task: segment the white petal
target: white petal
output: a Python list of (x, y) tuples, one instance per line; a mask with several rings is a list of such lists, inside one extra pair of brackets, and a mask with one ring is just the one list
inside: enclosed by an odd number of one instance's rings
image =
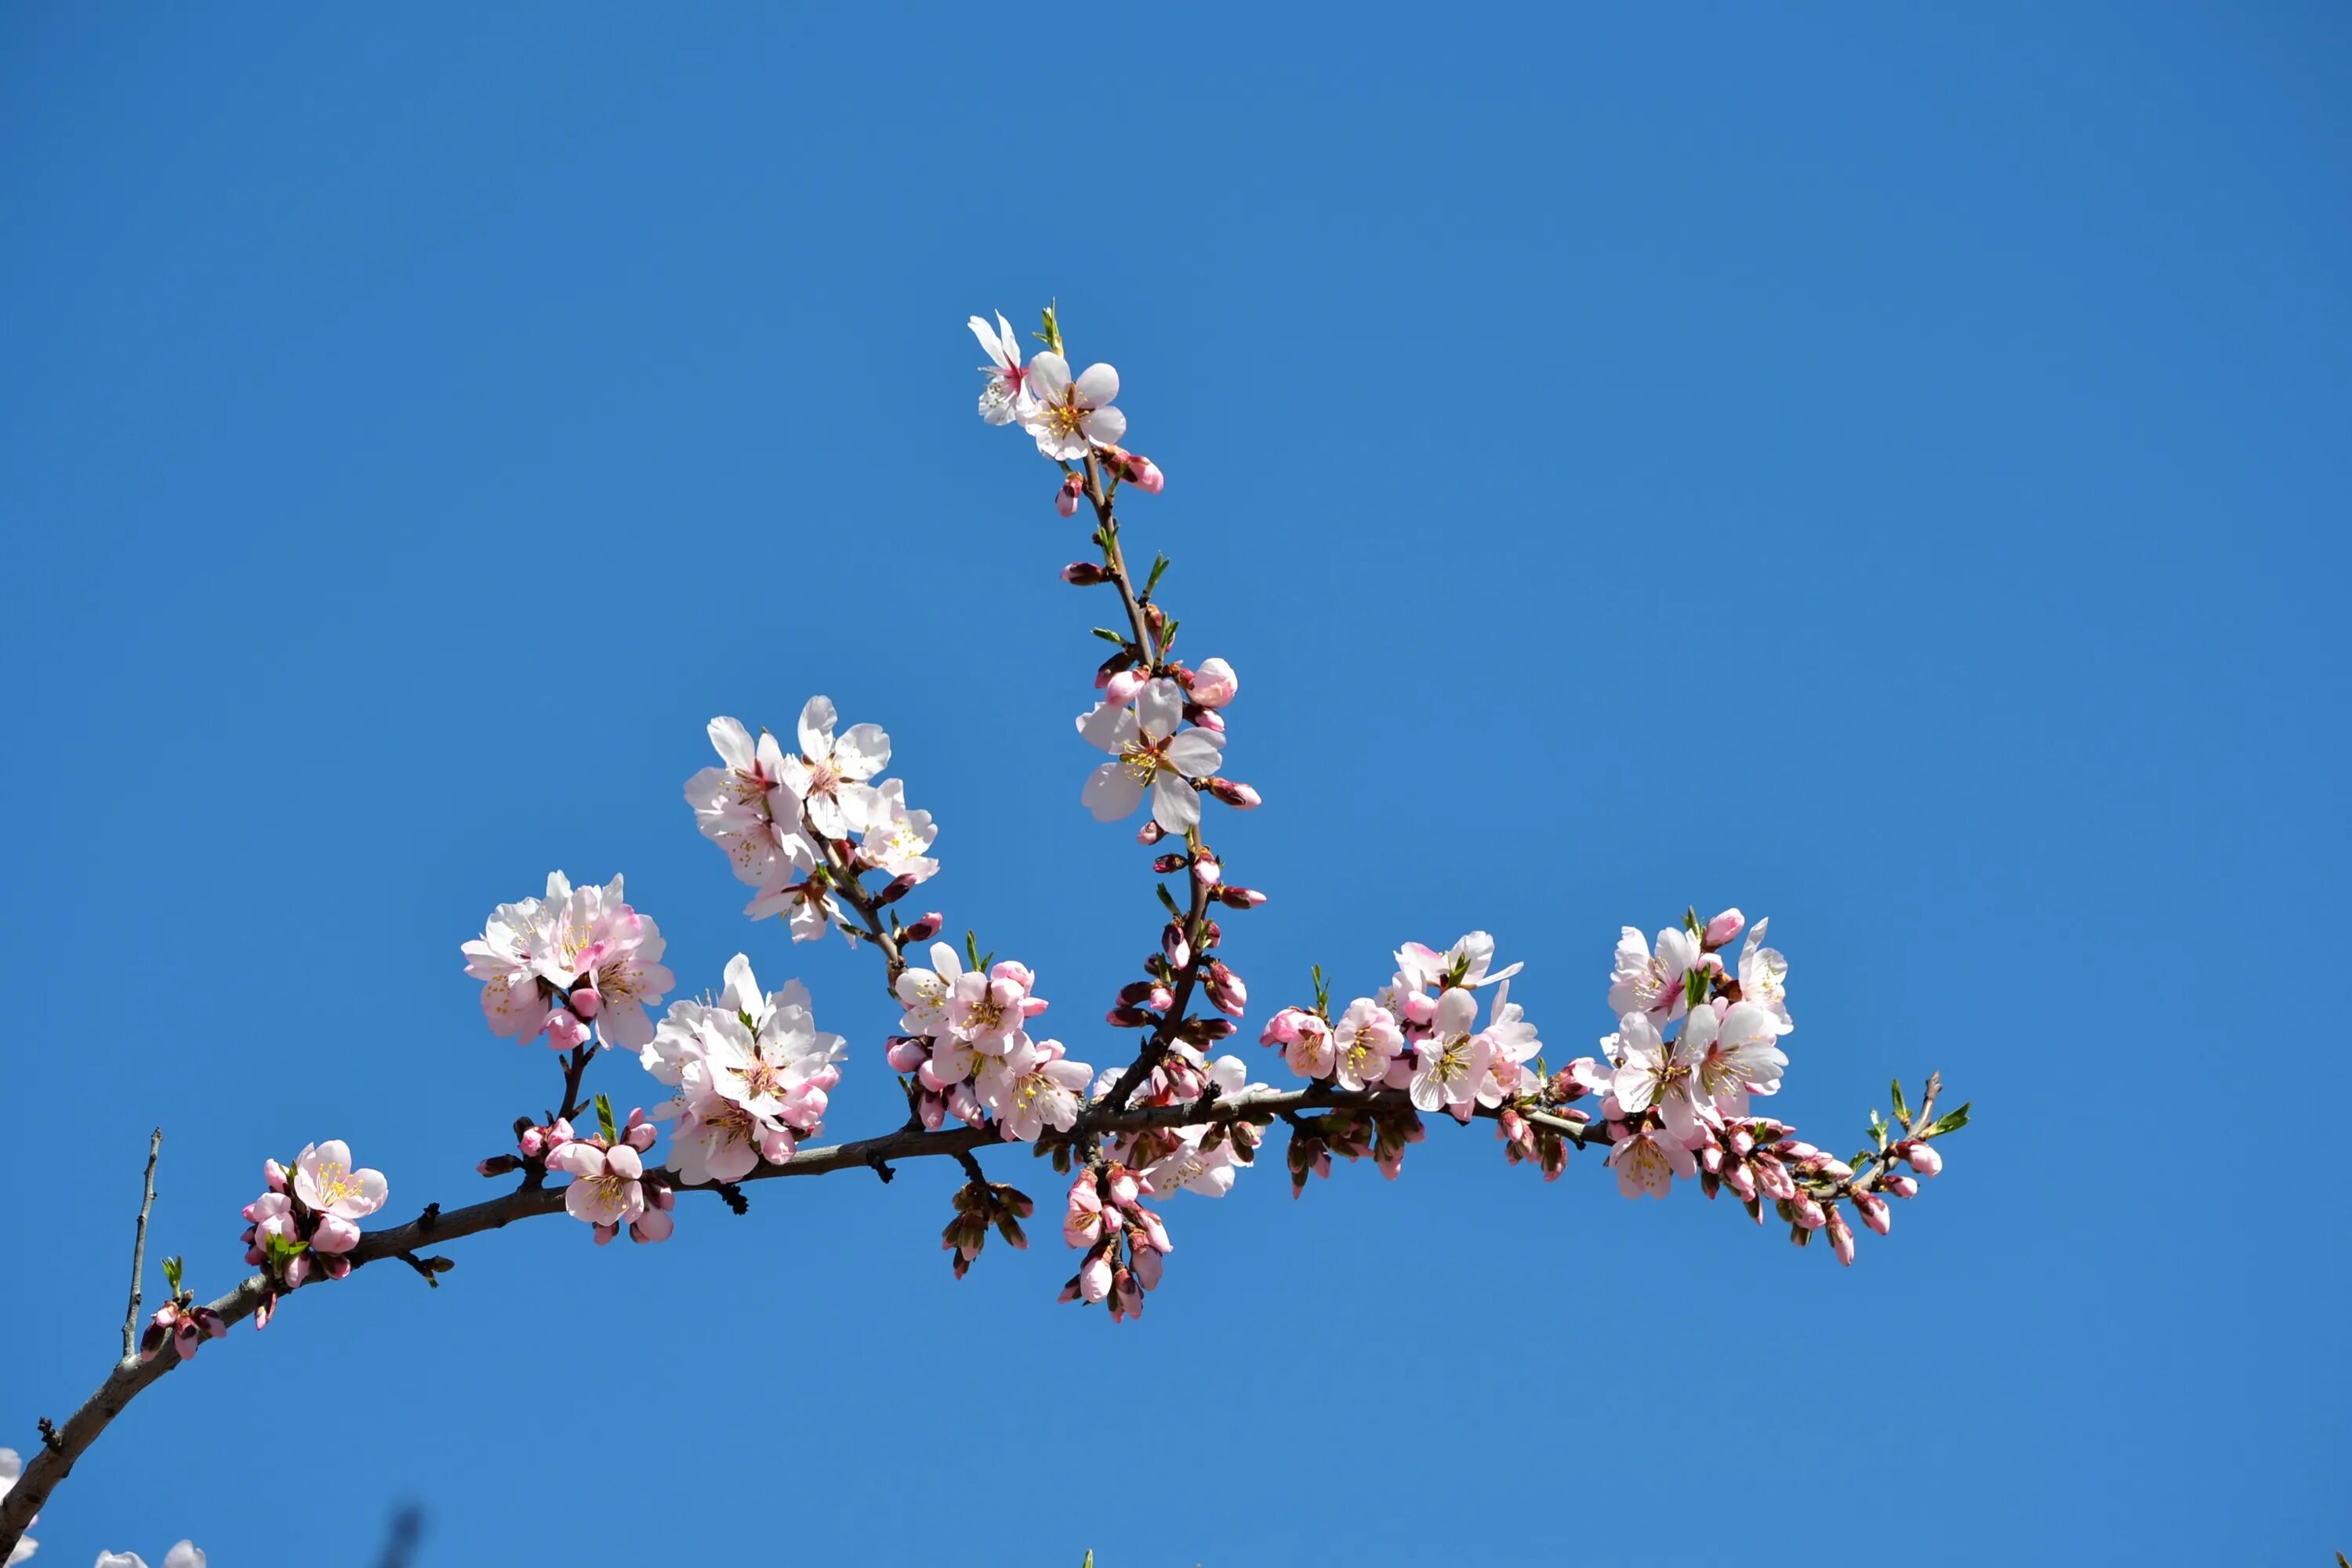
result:
[(1155, 739), (1166, 739), (1181, 725), (1183, 702), (1181, 687), (1173, 679), (1163, 677), (1148, 682), (1137, 699), (1136, 711), (1143, 731)]
[(1143, 785), (1123, 763), (1113, 762), (1099, 765), (1089, 777), (1082, 792), (1082, 802), (1098, 821), (1114, 822), (1130, 816), (1142, 798)]
[(1119, 445), (1125, 435), (1127, 426), (1126, 416), (1114, 406), (1097, 410), (1083, 416), (1080, 426), (1084, 435), (1096, 445), (1108, 447)]
[(730, 717), (719, 717), (709, 721), (708, 733), (714, 747), (730, 768), (750, 772), (756, 761), (754, 745), (749, 732), (740, 721)]
[(811, 698), (805, 705), (798, 721), (798, 736), (803, 753), (811, 758), (822, 760), (830, 754), (837, 716), (834, 706), (828, 698), (819, 695)]
[(1010, 368), (1006, 345), (1010, 334), (1003, 338), (982, 317), (975, 315), (968, 322), (969, 328), (991, 359), (999, 368)]
[(1127, 744), (1137, 738), (1137, 721), (1131, 709), (1098, 704), (1090, 713), (1079, 717), (1076, 722), (1079, 732), (1091, 744), (1116, 756), (1121, 752)]
[(1221, 764), (1221, 736), (1194, 728), (1179, 733), (1167, 745), (1163, 753), (1170, 764), (1187, 775), (1198, 778), (1212, 775)]
[(1116, 370), (1110, 364), (1098, 363), (1090, 366), (1078, 377), (1075, 386), (1076, 402), (1080, 408), (1103, 409), (1116, 401), (1120, 383)]
[(1070, 374), (1066, 362), (1060, 354), (1045, 350), (1036, 354), (1031, 361), (1025, 385), (1042, 402), (1059, 402), (1070, 385)]
[(1175, 773), (1163, 769), (1155, 774), (1152, 782), (1153, 816), (1160, 827), (1171, 833), (1181, 833), (1199, 823), (1201, 816), (1198, 795), (1191, 784)]
[(853, 726), (837, 742), (835, 754), (837, 771), (852, 780), (866, 780), (887, 764), (891, 752), (890, 738), (881, 726), (869, 722)]

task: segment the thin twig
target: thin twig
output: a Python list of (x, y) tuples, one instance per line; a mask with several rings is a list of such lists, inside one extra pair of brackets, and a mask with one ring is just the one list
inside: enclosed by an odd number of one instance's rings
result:
[(143, 1254), (148, 1224), (155, 1196), (154, 1178), (163, 1134), (159, 1126), (151, 1132), (151, 1142), (145, 1167), (142, 1201), (137, 1218), (128, 1309), (122, 1331), (123, 1357), (127, 1360), (136, 1353), (139, 1332), (138, 1325), (142, 1301)]

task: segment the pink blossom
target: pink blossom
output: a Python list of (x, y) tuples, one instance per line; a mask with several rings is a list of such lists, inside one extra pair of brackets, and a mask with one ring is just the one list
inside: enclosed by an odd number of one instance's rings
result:
[(365, 1217), (380, 1210), (388, 1196), (388, 1185), (382, 1173), (370, 1168), (352, 1169), (349, 1146), (341, 1140), (306, 1145), (295, 1163), (292, 1184), (294, 1194), (310, 1210), (349, 1221)]

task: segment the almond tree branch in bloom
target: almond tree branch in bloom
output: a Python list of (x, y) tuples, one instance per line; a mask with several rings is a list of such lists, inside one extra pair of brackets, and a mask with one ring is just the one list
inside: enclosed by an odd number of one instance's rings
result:
[[(1160, 592), (1169, 558), (1137, 574), (1123, 548), (1118, 496), (1164, 489), (1158, 466), (1128, 448), (1117, 372), (1101, 363), (1074, 374), (1051, 308), (1031, 360), (1003, 317), (970, 323), (990, 359), (979, 412), (992, 425), (1020, 426), (1061, 474), (1055, 507), (1066, 519), (1089, 506), (1096, 555), (1061, 569), (1073, 586), (1113, 588), (1121, 608), (1077, 734), (1103, 753), (1079, 800), (1103, 824), (1143, 814), (1159, 938), (1103, 1016), (1137, 1038), (1131, 1060), (1100, 1073), (1032, 1027), (1049, 1008), (1028, 965), (944, 941), (938, 910), (904, 922), (895, 907), (939, 871), (932, 815), (909, 806), (879, 725), (841, 726), (830, 700), (810, 698), (789, 742), (724, 717), (708, 727), (719, 761), (686, 784), (697, 824), (753, 893), (746, 915), (781, 918), (794, 943), (838, 932), (877, 952), (902, 1023), (883, 1046), (905, 1124), (873, 1138), (818, 1144), (849, 1047), (814, 1026), (813, 997), (797, 980), (768, 992), (739, 952), (714, 991), (663, 1005), (676, 984), (657, 926), (627, 901), (623, 879), (577, 887), (557, 871), (541, 896), (499, 906), (464, 953), (491, 1032), (556, 1051), (562, 1095), (543, 1119), (515, 1118), (512, 1148), (482, 1160), (479, 1174), (520, 1182), (488, 1200), (368, 1231), (390, 1184), (332, 1139), (263, 1164), (264, 1192), (243, 1211), (246, 1279), (209, 1304), (184, 1288), (181, 1258), (165, 1260), (171, 1297), (139, 1332), (139, 1280), (160, 1131), (151, 1145), (123, 1357), (62, 1427), (46, 1421), (30, 1461), (0, 1448), (0, 1556), (22, 1563), (36, 1511), (129, 1403), (245, 1318), (263, 1327), (291, 1294), (394, 1258), (436, 1287), (455, 1263), (435, 1249), (528, 1218), (564, 1213), (600, 1243), (667, 1239), (679, 1193), (710, 1192), (740, 1215), (745, 1184), (950, 1158), (963, 1173), (941, 1241), (961, 1278), (994, 1234), (1020, 1249), (1034, 1201), (986, 1174), (983, 1153), (1024, 1142), (1067, 1178), (1062, 1237), (1080, 1259), (1061, 1297), (1139, 1318), (1173, 1247), (1158, 1207), (1180, 1193), (1223, 1196), (1280, 1122), (1294, 1196), (1341, 1161), (1370, 1160), (1392, 1180), (1432, 1119), (1494, 1124), (1506, 1161), (1559, 1178), (1574, 1151), (1602, 1149), (1622, 1194), (1662, 1198), (1682, 1179), (1712, 1199), (1727, 1189), (1758, 1225), (1769, 1205), (1801, 1247), (1819, 1233), (1851, 1264), (1856, 1226), (1886, 1234), (1891, 1208), (1942, 1167), (1937, 1142), (1967, 1123), (1968, 1107), (1939, 1115), (1940, 1079), (1929, 1076), (1915, 1110), (1899, 1083), (1852, 1161), (1836, 1159), (1753, 1104), (1780, 1092), (1791, 1031), (1785, 959), (1738, 910), (1619, 936), (1607, 993), (1614, 1029), (1589, 1054), (1551, 1070), (1484, 931), (1443, 949), (1404, 942), (1385, 984), (1337, 1008), (1319, 967), (1308, 1000), (1274, 1011), (1258, 1037), (1302, 1081), (1286, 1089), (1254, 1082), (1242, 1058), (1211, 1055), (1246, 1013), (1249, 987), (1227, 962), (1220, 916), (1263, 906), (1211, 844), (1204, 808), (1255, 809), (1258, 792), (1223, 774), (1238, 675), (1219, 658), (1187, 663)], [(588, 1077), (616, 1048), (660, 1088), (624, 1116)]]

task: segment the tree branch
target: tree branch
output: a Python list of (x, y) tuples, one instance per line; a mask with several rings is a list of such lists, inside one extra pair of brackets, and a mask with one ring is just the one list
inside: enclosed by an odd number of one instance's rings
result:
[(154, 1177), (163, 1134), (159, 1126), (151, 1132), (151, 1142), (145, 1167), (142, 1201), (137, 1218), (128, 1307), (122, 1331), (123, 1355), (126, 1359), (135, 1353), (139, 1334), (138, 1323), (142, 1300), (143, 1256), (147, 1227), (155, 1196)]

